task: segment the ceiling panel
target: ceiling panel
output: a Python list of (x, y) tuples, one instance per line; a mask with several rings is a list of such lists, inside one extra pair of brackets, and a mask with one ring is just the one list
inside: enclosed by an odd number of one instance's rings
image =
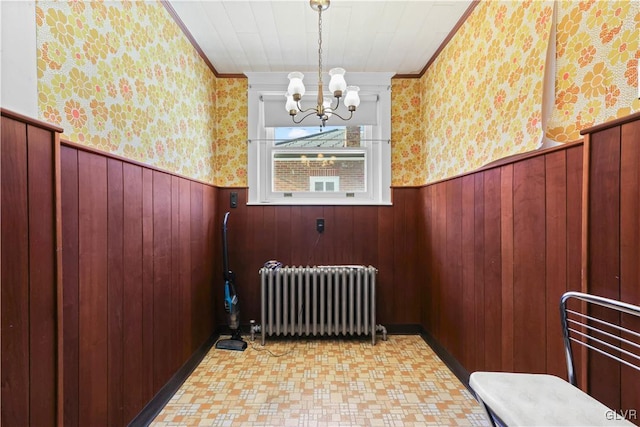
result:
[(237, 33), (258, 33), (258, 29), (256, 21), (254, 18), (250, 2), (239, 2), (227, 2), (223, 3), (228, 19), (233, 27), (233, 31)]
[[(238, 74), (246, 72), (299, 71), (307, 72), (317, 70), (318, 13), (310, 8), (307, 0), (205, 0), (201, 1), (171, 0), (170, 4), (215, 68), (220, 74)], [(350, 71), (388, 71), (403, 74), (419, 73), (470, 5), (472, 0), (445, 1), (441, 0), (373, 0), (369, 1), (333, 0), (329, 9), (323, 12), (323, 71), (338, 65)]]

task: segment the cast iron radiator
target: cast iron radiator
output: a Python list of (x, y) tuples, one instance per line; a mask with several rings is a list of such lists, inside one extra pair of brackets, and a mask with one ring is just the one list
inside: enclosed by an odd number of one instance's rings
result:
[(372, 345), (375, 345), (376, 331), (381, 331), (386, 341), (386, 329), (381, 325), (376, 325), (375, 295), (377, 269), (371, 266), (351, 265), (261, 268), (261, 324), (252, 327), (252, 333), (261, 331), (261, 344), (265, 345), (265, 336), (294, 336), (371, 335)]

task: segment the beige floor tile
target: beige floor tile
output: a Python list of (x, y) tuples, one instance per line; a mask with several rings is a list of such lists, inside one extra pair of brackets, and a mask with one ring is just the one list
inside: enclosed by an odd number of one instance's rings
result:
[(153, 422), (151, 426), (284, 426), (288, 427), (371, 426), (489, 426), (480, 407), (472, 396), (419, 336), (390, 335), (388, 341), (378, 341), (374, 347), (367, 341), (347, 339), (322, 340), (275, 340), (262, 347), (258, 342), (250, 343), (247, 351), (239, 352), (211, 349), (200, 364)]

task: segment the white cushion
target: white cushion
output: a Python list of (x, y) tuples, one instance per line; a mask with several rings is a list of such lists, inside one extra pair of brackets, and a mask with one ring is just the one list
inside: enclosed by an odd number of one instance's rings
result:
[(617, 425), (631, 426), (634, 425), (598, 401), (559, 377), (553, 375), (493, 372), (474, 372), (470, 377), (470, 385), (480, 399), (503, 421), (509, 426), (602, 426)]

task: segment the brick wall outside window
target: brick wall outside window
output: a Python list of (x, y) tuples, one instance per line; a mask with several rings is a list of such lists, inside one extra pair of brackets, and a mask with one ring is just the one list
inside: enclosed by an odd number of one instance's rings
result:
[[(320, 155), (320, 159), (314, 154), (302, 155), (293, 159), (289, 156), (286, 160), (276, 158), (274, 162), (274, 186), (273, 191), (280, 192), (292, 192), (311, 191), (310, 182), (310, 177), (325, 176), (330, 177), (335, 176), (339, 177), (339, 192), (359, 192), (366, 191), (365, 184), (365, 164), (364, 157), (357, 159), (340, 159), (340, 154), (333, 158), (330, 154)], [(341, 133), (347, 142), (338, 146), (355, 147), (361, 147), (361, 130), (359, 126), (349, 126)], [(293, 142), (285, 145), (294, 146), (316, 146), (320, 148), (324, 146), (322, 138), (325, 133), (297, 139)], [(330, 140), (328, 147), (335, 147), (335, 140)]]
[(344, 160), (336, 160), (333, 165), (322, 167), (322, 161), (314, 160), (308, 160), (309, 165), (302, 161), (276, 161), (274, 165), (274, 191), (292, 192), (301, 191), (310, 191), (310, 181), (309, 177), (316, 176), (340, 176), (340, 191), (349, 192), (365, 191), (364, 176), (364, 159), (356, 161)]

